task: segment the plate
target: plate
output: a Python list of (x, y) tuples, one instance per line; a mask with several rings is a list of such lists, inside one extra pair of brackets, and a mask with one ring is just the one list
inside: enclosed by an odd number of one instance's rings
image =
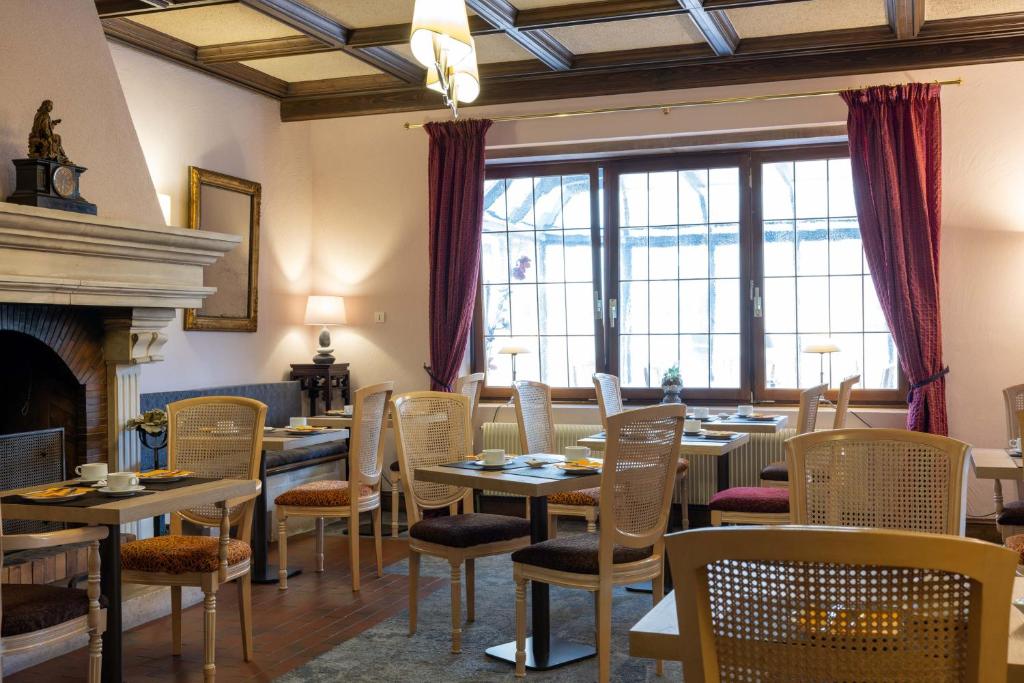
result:
[(601, 469), (600, 465), (596, 465), (592, 464), (588, 466), (581, 465), (571, 462), (567, 462), (565, 463), (559, 463), (555, 464), (555, 467), (562, 470), (568, 474), (588, 474), (599, 473)]
[(737, 414), (733, 417), (737, 419), (745, 420), (760, 421), (772, 421), (776, 420), (774, 416), (761, 413), (755, 413), (751, 415), (744, 416)]
[(290, 435), (307, 435), (319, 433), (327, 429), (324, 427), (310, 427), (303, 429), (289, 428), (285, 428), (285, 432)]
[(137, 485), (128, 489), (115, 491), (110, 489), (109, 487), (103, 487), (99, 489), (99, 492), (112, 497), (128, 497), (136, 495), (136, 494), (145, 490), (145, 486)]
[(186, 470), (162, 470), (155, 470), (138, 474), (139, 479), (148, 481), (170, 483), (180, 481), (194, 475), (193, 472)]
[(733, 439), (737, 433), (728, 431), (722, 431), (702, 430), (701, 435), (704, 438), (710, 440), (715, 440), (728, 441)]
[(71, 487), (50, 487), (52, 488), (20, 494), (20, 498), (33, 502), (62, 502), (71, 500), (75, 500), (91, 492), (91, 488)]

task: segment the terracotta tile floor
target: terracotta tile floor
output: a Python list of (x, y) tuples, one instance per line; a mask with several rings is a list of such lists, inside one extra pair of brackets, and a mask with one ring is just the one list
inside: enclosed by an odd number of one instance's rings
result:
[[(314, 565), (312, 536), (302, 535), (289, 540), (289, 555), (293, 563), (307, 570), (289, 580), (289, 591), (279, 592), (276, 585), (253, 585), (253, 612), (255, 647), (254, 662), (243, 662), (236, 590), (230, 583), (218, 592), (217, 619), (217, 683), (269, 681), (293, 669), (385, 619), (406, 609), (407, 576), (386, 574), (380, 580), (375, 576), (372, 538), (361, 538), (362, 581), (360, 593), (352, 593), (348, 563), (348, 537), (326, 536), (326, 572), (320, 575), (308, 569)], [(124, 634), (125, 680), (131, 683), (202, 681), (202, 608), (198, 605), (184, 610), (182, 656), (171, 657), (170, 617), (148, 623)], [(83, 649), (5, 678), (8, 683), (83, 681), (86, 673), (86, 653)], [(407, 541), (384, 538), (384, 565), (406, 558)], [(421, 596), (445, 585), (443, 579), (420, 577)]]

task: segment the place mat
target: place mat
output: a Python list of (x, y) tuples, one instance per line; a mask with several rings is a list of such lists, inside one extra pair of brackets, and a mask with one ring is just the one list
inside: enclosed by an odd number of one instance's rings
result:
[(1011, 457), (1014, 458), (1021, 458), (1022, 456), (1022, 452), (1018, 450), (1006, 449), (1007, 454)]
[(778, 421), (781, 416), (752, 417), (735, 415), (731, 415), (723, 418), (718, 418), (716, 422), (758, 423), (769, 423)]
[(500, 468), (486, 468), (477, 461), (466, 461), (443, 464), (442, 466), (446, 467), (479, 471), (499, 472), (528, 467), (525, 463), (517, 459), (513, 459)]
[[(77, 499), (66, 501), (49, 501), (45, 503), (34, 502), (23, 499), (19, 494), (12, 494), (0, 498), (0, 503), (11, 503), (42, 506), (56, 505), (64, 507), (90, 507), (120, 500), (128, 500), (129, 497), (120, 498), (108, 496), (96, 490)], [(149, 495), (155, 493), (219, 480), (219, 478), (211, 478), (191, 477), (177, 482), (152, 482), (145, 484), (146, 490), (138, 493), (130, 498)]]
[[(540, 468), (530, 468), (528, 467), (524, 470), (515, 472), (515, 476), (520, 476), (533, 477), (545, 479), (574, 479), (583, 478), (593, 475), (585, 474), (568, 474), (565, 471), (551, 465)], [(600, 474), (599, 470), (593, 474)]]
[(718, 435), (704, 434), (701, 435), (689, 436), (686, 438), (710, 441), (717, 441), (724, 442), (731, 441), (739, 437), (739, 434)]

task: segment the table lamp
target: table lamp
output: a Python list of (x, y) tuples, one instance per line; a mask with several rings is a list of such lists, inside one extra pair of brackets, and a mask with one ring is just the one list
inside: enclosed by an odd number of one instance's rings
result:
[[(828, 341), (813, 343), (806, 345), (803, 350), (804, 353), (814, 353), (819, 354), (820, 380), (819, 381), (820, 384), (825, 384), (824, 371), (824, 355), (838, 352), (841, 350), (834, 342)], [(831, 382), (831, 365), (830, 372), (829, 385)]]
[(527, 354), (531, 352), (529, 348), (521, 345), (510, 344), (499, 349), (498, 353), (511, 356), (512, 383), (516, 382), (516, 357), (520, 354)]
[(304, 322), (307, 325), (317, 325), (322, 326), (319, 336), (319, 348), (317, 354), (313, 359), (313, 363), (317, 365), (331, 365), (336, 361), (332, 353), (330, 333), (327, 327), (333, 325), (342, 325), (346, 323), (346, 311), (343, 297), (335, 296), (311, 295), (307, 300)]

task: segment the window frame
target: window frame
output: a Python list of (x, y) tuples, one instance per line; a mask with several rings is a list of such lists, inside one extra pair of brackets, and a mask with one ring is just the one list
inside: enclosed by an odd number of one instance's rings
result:
[[(739, 222), (740, 248), (740, 318), (741, 386), (737, 388), (683, 388), (682, 400), (709, 405), (733, 405), (750, 401), (759, 403), (798, 404), (800, 389), (766, 388), (764, 317), (755, 316), (752, 288), (764, 292), (761, 191), (761, 168), (764, 163), (850, 157), (847, 143), (819, 143), (778, 147), (601, 158), (589, 160), (488, 164), (484, 179), (489, 180), (562, 175), (591, 175), (591, 238), (595, 296), (594, 334), (595, 344), (595, 371), (620, 375), (620, 343), (618, 326), (612, 327), (608, 314), (610, 299), (618, 299), (620, 282), (618, 262), (619, 252), (617, 234), (619, 228), (618, 179), (624, 173), (738, 167), (740, 175)], [(487, 372), (483, 324), (483, 264), (481, 260), (470, 347), (470, 365), (473, 372)], [(861, 405), (904, 406), (909, 385), (899, 365), (896, 389), (854, 389), (850, 402)], [(552, 387), (553, 399), (583, 402), (594, 398), (592, 387)], [(622, 387), (623, 398), (640, 402), (656, 402), (663, 396), (660, 387)], [(482, 398), (506, 400), (511, 397), (511, 387), (485, 385), (482, 390)], [(832, 388), (825, 395), (836, 401), (838, 391)], [(751, 295), (741, 296), (747, 282)]]

